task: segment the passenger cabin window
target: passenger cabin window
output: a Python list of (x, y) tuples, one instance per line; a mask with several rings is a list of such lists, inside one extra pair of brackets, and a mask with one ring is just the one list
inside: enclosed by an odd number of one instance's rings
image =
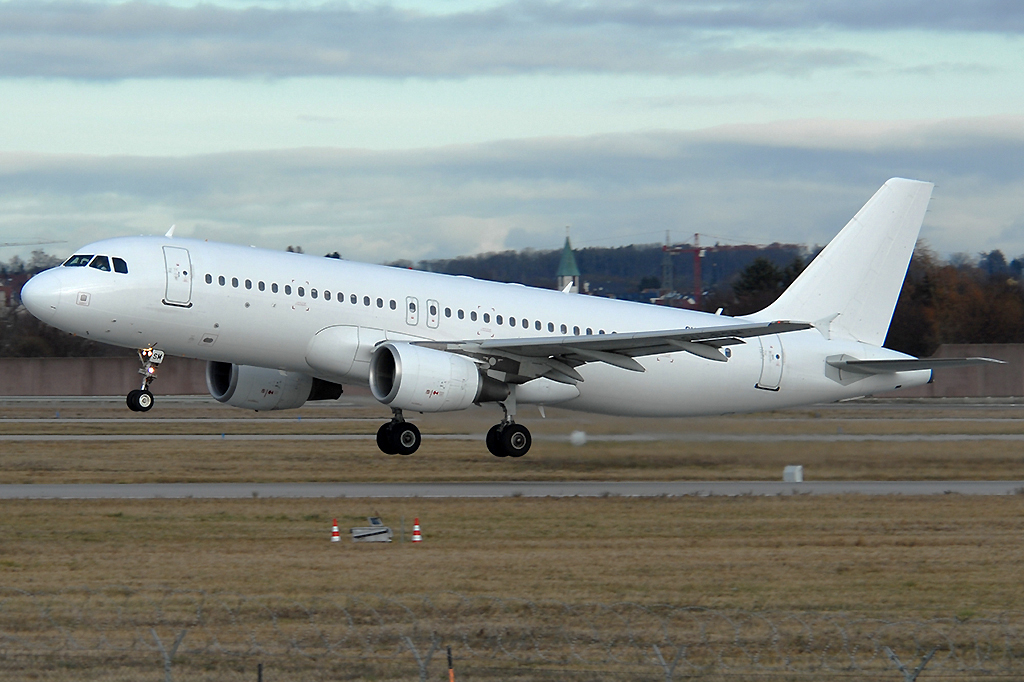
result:
[(299, 297), (304, 297), (305, 295), (305, 291), (304, 287), (299, 286), (297, 290), (297, 293)]
[(284, 293), (287, 295), (291, 295), (292, 291), (291, 290), (291, 286), (289, 285), (285, 285), (284, 288)]
[(534, 324), (536, 330), (541, 330), (542, 326), (540, 321), (538, 319)]
[(331, 301), (331, 293), (329, 290), (325, 290), (324, 293), (324, 299), (329, 301), (330, 299)]
[(115, 273), (128, 274), (128, 267), (126, 262), (122, 259), (117, 257), (113, 257), (112, 260)]
[(459, 309), (457, 313), (457, 316), (459, 320), (464, 319), (465, 315), (463, 310)]
[(451, 308), (446, 307), (445, 310), (445, 316), (446, 318), (450, 318), (452, 314), (452, 312)]
[(310, 293), (311, 297), (315, 299), (318, 298), (318, 291), (314, 288), (310, 290)]
[(64, 267), (84, 267), (89, 264), (93, 257), (93, 255), (75, 255), (71, 257), (64, 263)]
[(503, 323), (503, 316), (501, 315), (497, 315), (496, 317), (496, 321), (497, 325), (502, 325)]
[(350, 301), (352, 305), (357, 304), (357, 295), (355, 294), (351, 294), (350, 297)]
[(259, 281), (258, 284), (258, 290), (262, 292), (265, 291), (265, 284), (263, 281)]
[(471, 311), (470, 316), (471, 321), (476, 321), (477, 319), (477, 314), (475, 311)]
[(218, 279), (219, 285), (223, 286), (226, 284), (226, 280), (224, 276), (219, 276)]
[(277, 283), (272, 283), (271, 285), (271, 289), (272, 293), (276, 293), (275, 294), (279, 292), (279, 287)]
[(483, 316), (483, 322), (485, 323), (489, 323), (490, 321), (490, 316), (488, 313), (484, 313)]
[(560, 329), (561, 334), (567, 334), (567, 327), (565, 324), (561, 324)]
[(252, 289), (252, 281), (246, 278), (245, 283), (245, 287), (248, 291)]
[(93, 258), (93, 260), (89, 264), (90, 267), (103, 271), (108, 272), (111, 270), (109, 260), (106, 256), (98, 255)]
[(547, 326), (548, 332), (554, 332), (554, 330), (555, 328), (553, 323), (549, 322)]
[(239, 281), (237, 277), (233, 277), (231, 281), (232, 286), (236, 289), (239, 285)]
[(205, 279), (206, 283), (208, 284), (212, 284), (213, 280), (212, 275), (210, 274), (206, 274)]
[(382, 298), (377, 298), (376, 300), (376, 304), (378, 308), (383, 308), (383, 303), (384, 303)]
[(369, 296), (364, 296), (363, 298), (363, 302), (364, 306), (370, 306), (371, 304), (371, 300)]
[(389, 306), (391, 310), (396, 310), (397, 308), (397, 304), (395, 300), (391, 299), (389, 302)]

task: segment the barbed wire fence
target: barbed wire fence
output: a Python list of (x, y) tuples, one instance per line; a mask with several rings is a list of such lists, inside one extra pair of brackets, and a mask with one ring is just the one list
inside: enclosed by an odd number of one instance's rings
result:
[(468, 596), (452, 593), (398, 596), (336, 593), (310, 600), (174, 589), (103, 588), (39, 593), (0, 588), (0, 676), (46, 680), (256, 680), (260, 664), (265, 681), (372, 679), (386, 680), (447, 679), (446, 646), (452, 647), (458, 679), (606, 679), (675, 681), (689, 679), (835, 679), (908, 680), (924, 657), (931, 655), (918, 680), (1024, 678), (1024, 611), (968, 618), (890, 619), (847, 613), (737, 610), (629, 603), (574, 603)]

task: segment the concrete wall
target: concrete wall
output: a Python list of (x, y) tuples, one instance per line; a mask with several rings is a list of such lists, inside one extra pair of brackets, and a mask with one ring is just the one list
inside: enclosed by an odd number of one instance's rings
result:
[[(126, 394), (129, 390), (140, 387), (142, 376), (137, 372), (141, 365), (136, 358), (0, 358), (0, 396), (27, 395), (105, 396)], [(919, 388), (898, 391), (887, 395), (895, 397), (993, 397), (1024, 396), (1024, 344), (980, 344), (976, 345), (944, 345), (936, 352), (935, 357), (989, 357), (1004, 360), (1008, 364), (940, 370), (935, 372), (933, 383)], [(154, 388), (156, 393), (164, 395), (206, 394), (205, 362), (168, 356), (161, 367)]]
[[(129, 390), (141, 387), (143, 377), (139, 372), (141, 365), (138, 358), (0, 358), (0, 396), (99, 396), (126, 395)], [(161, 365), (154, 386), (154, 392), (164, 395), (206, 394), (205, 361), (167, 357)]]

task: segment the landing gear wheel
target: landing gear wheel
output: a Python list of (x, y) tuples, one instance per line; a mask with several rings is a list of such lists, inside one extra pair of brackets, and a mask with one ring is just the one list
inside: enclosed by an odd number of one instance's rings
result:
[(152, 408), (154, 400), (153, 395), (150, 391), (135, 389), (128, 393), (126, 400), (127, 407), (131, 410), (137, 412), (144, 412), (148, 411)]
[(500, 437), (500, 446), (507, 456), (515, 458), (521, 457), (527, 453), (532, 445), (532, 438), (528, 429), (524, 425), (513, 423), (509, 423), (501, 430)]
[(377, 432), (376, 439), (378, 448), (385, 454), (392, 455), (397, 454), (397, 450), (393, 447), (393, 440), (391, 436), (391, 428), (397, 422), (388, 422), (381, 425)]
[(137, 396), (136, 401), (138, 407), (138, 411), (145, 412), (149, 411), (152, 407), (154, 402), (153, 394), (147, 390), (140, 390)]
[(407, 422), (395, 422), (390, 429), (390, 435), (392, 446), (397, 454), (406, 456), (414, 453), (420, 445), (421, 441), (421, 436), (419, 430), (414, 424)]
[(485, 440), (488, 451), (493, 455), (497, 457), (504, 457), (508, 454), (502, 450), (501, 441), (501, 434), (503, 424), (499, 423), (491, 427), (488, 431)]

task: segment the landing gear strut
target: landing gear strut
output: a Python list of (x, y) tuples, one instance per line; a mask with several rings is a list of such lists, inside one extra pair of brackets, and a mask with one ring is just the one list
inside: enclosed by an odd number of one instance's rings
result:
[(532, 437), (527, 427), (514, 422), (516, 407), (514, 389), (505, 401), (498, 403), (504, 414), (502, 421), (489, 429), (485, 441), (488, 450), (493, 456), (520, 458), (528, 452), (532, 444)]
[(148, 386), (156, 379), (156, 371), (164, 358), (164, 351), (151, 348), (137, 350), (143, 366), (139, 371), (144, 377), (141, 389), (135, 389), (129, 392), (126, 399), (127, 408), (136, 412), (147, 412), (153, 407), (154, 397)]
[(376, 440), (379, 449), (386, 454), (412, 455), (421, 444), (421, 436), (419, 430), (414, 424), (405, 421), (401, 409), (393, 408), (394, 415), (392, 420), (382, 425), (377, 432)]

